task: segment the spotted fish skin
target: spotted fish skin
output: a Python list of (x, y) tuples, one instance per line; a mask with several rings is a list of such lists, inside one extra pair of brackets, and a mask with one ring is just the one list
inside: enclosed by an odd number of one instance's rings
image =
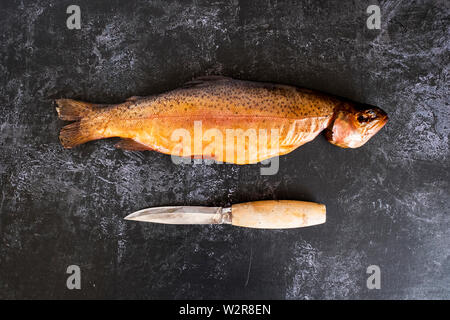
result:
[[(255, 163), (276, 156), (285, 154), (314, 139), (320, 132), (329, 127), (339, 110), (347, 110), (354, 112), (352, 103), (333, 96), (310, 90), (286, 85), (238, 80), (219, 76), (200, 77), (177, 89), (158, 95), (146, 97), (132, 97), (123, 103), (106, 107), (67, 99), (57, 100), (60, 118), (78, 121), (61, 129), (60, 139), (64, 147), (69, 148), (91, 140), (114, 137), (124, 138), (116, 146), (123, 149), (134, 150), (154, 150), (167, 154), (179, 156), (212, 158), (217, 161), (244, 164)], [(186, 134), (192, 139), (187, 143), (173, 138), (176, 131)], [(198, 141), (200, 131), (201, 147), (196, 146), (194, 141)], [(227, 138), (227, 133), (232, 133), (233, 142)], [(204, 148), (214, 142), (215, 148)]]

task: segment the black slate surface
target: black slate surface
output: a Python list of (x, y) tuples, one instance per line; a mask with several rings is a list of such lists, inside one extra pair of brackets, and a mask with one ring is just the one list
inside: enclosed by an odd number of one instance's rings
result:
[[(449, 1), (154, 1), (37, 1), (1, 1), (0, 98), (0, 172), (1, 176), (0, 227), (0, 298), (187, 298), (330, 299), (450, 298), (449, 167)], [(117, 103), (133, 95), (149, 95), (175, 88), (198, 75), (219, 74), (242, 79), (283, 83), (316, 89), (378, 106), (387, 111), (391, 122), (374, 138), (360, 149), (348, 150), (335, 147), (321, 137), (281, 158), (278, 175), (260, 176), (261, 165), (174, 165), (169, 156), (151, 152), (125, 152), (115, 149), (111, 140), (95, 141), (72, 150), (63, 150), (57, 136), (64, 123), (56, 118), (54, 99), (64, 97), (96, 102)], [(324, 202), (328, 207), (328, 223), (316, 227), (288, 230), (256, 230), (224, 226), (176, 226), (147, 224), (123, 221), (123, 216), (143, 207), (170, 205), (197, 205), (220, 206), (261, 199), (291, 199)], [(82, 290), (66, 289), (66, 267), (79, 264), (82, 277)], [(382, 30), (368, 30), (366, 9), (369, 4), (381, 5)], [(68, 30), (66, 8), (73, 3), (81, 7), (81, 30)], [(381, 290), (369, 290), (366, 286), (368, 265), (378, 265), (381, 270)]]

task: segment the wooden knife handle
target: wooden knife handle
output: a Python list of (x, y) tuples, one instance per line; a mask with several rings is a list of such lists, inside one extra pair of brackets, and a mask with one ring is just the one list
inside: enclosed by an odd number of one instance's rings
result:
[(260, 201), (250, 202), (232, 205), (231, 210), (231, 224), (237, 226), (253, 228), (270, 229), (277, 229), (305, 227), (325, 223), (326, 219), (326, 209), (325, 205), (311, 202), (287, 200), (269, 200), (267, 201)]

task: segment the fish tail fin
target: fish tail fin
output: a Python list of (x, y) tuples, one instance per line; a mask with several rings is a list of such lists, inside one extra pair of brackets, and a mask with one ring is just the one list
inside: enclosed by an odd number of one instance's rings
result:
[(99, 105), (94, 104), (70, 99), (57, 99), (56, 101), (57, 105), (56, 109), (58, 114), (58, 117), (62, 120), (66, 120), (70, 121), (79, 120), (92, 114), (97, 109)]
[(101, 105), (83, 102), (70, 99), (56, 99), (57, 106), (56, 109), (58, 113), (58, 117), (63, 120), (76, 121), (63, 127), (60, 132), (60, 140), (64, 148), (72, 148), (78, 145), (94, 140), (101, 139), (102, 137), (95, 133), (94, 126), (95, 121), (93, 117), (96, 113), (97, 110)]
[(81, 122), (78, 121), (65, 126), (61, 129), (59, 137), (62, 144), (64, 148), (72, 148), (80, 144), (82, 144), (92, 140), (98, 139), (94, 137), (85, 130), (82, 129)]

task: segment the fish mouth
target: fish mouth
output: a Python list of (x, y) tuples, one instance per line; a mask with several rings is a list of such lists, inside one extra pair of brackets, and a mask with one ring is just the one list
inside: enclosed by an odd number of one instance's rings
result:
[(378, 130), (385, 126), (386, 123), (388, 122), (389, 118), (386, 112), (381, 109), (377, 107), (376, 106), (376, 110), (375, 110), (377, 115), (375, 119), (373, 120), (377, 121), (377, 124)]
[(376, 114), (365, 127), (363, 130), (364, 126), (362, 126), (362, 130), (366, 133), (361, 135), (364, 137), (361, 145), (365, 144), (368, 141), (375, 135), (385, 126), (389, 119), (387, 113), (382, 110), (382, 109), (378, 108), (374, 109), (370, 109), (376, 113)]
[(377, 118), (381, 121), (387, 122), (388, 118), (388, 116), (386, 112), (380, 108), (376, 107), (374, 107), (376, 114), (377, 114)]

